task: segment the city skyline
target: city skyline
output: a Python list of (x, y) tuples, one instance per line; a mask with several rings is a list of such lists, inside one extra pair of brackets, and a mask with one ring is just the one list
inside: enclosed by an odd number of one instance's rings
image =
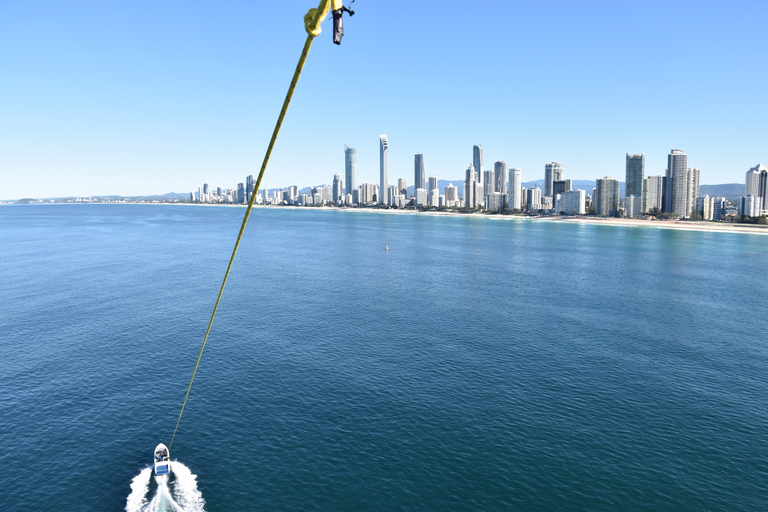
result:
[[(369, 141), (385, 132), (393, 149), (389, 155), (389, 175), (410, 177), (414, 154), (425, 154), (430, 173), (462, 179), (467, 163), (464, 148), (482, 140), (486, 169), (498, 160), (528, 172), (547, 161), (565, 162), (570, 179), (624, 175), (624, 153), (646, 153), (645, 175), (663, 175), (669, 147), (681, 147), (696, 158), (696, 167), (706, 171), (705, 183), (741, 183), (745, 169), (765, 160), (767, 103), (761, 86), (768, 80), (762, 32), (750, 29), (755, 20), (768, 18), (768, 3), (749, 0), (733, 6), (682, 2), (630, 2), (619, 4), (513, 4), (492, 0), (477, 6), (465, 29), (483, 38), (442, 38), (451, 17), (428, 3), (367, 3), (345, 23), (345, 42), (336, 48), (324, 34), (315, 43), (262, 184), (270, 188), (340, 172), (335, 144), (340, 140), (357, 149), (357, 182), (379, 182), (379, 154)], [(38, 8), (36, 2), (5, 4), (0, 21), (0, 61), (7, 79), (0, 82), (1, 112), (0, 197), (5, 199), (70, 195), (151, 194), (190, 190), (214, 176), (222, 183), (235, 183), (258, 170), (303, 38), (302, 18), (308, 7), (304, 2), (289, 0), (267, 5), (201, 3), (181, 9), (173, 4), (109, 4), (95, 10), (87, 1)], [(407, 9), (406, 29), (394, 34), (385, 28), (402, 24), (399, 14)], [(462, 80), (466, 61), (472, 62), (474, 80)], [(343, 102), (316, 102), (315, 97), (340, 97)], [(668, 80), (669, 66), (679, 70), (679, 80)], [(258, 31), (251, 30), (256, 20), (272, 20)], [(541, 38), (543, 32), (558, 32), (559, 38)], [(370, 59), (386, 47), (386, 59)], [(146, 11), (151, 8), (154, 22), (146, 24)], [(541, 80), (555, 72), (558, 80)]]

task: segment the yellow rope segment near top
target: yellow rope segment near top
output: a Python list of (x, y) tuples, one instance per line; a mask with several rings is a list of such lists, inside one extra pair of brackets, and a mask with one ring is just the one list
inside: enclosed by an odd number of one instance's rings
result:
[(342, 0), (321, 0), (318, 8), (311, 8), (304, 17), (305, 30), (308, 34), (299, 60), (285, 98), (270, 141), (256, 182), (243, 219), (224, 277), (206, 332), (189, 384), (182, 407), (177, 420), (169, 447), (169, 451), (172, 446), (201, 358), (204, 349), (237, 251), (264, 174), (281, 126), (306, 60), (309, 51), (314, 38), (321, 33), (320, 24), (330, 11), (332, 6), (334, 11), (342, 7)]

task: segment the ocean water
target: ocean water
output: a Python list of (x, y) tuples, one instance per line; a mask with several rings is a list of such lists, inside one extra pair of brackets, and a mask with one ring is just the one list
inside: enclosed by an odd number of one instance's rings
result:
[(12, 205), (0, 208), (0, 510), (210, 510), (416, 510), (766, 510), (768, 501), (768, 237), (464, 216), (443, 217), (350, 211), (255, 209), (234, 266), (171, 452), (175, 473), (166, 486), (155, 483), (148, 469), (155, 444), (169, 442), (244, 210), (232, 207), (141, 205)]

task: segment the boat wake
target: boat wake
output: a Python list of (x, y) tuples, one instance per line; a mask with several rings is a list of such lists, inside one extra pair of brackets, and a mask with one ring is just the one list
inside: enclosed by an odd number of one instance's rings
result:
[(144, 468), (133, 480), (131, 484), (131, 492), (127, 499), (125, 508), (126, 512), (204, 512), (205, 501), (197, 487), (197, 477), (185, 466), (177, 461), (173, 461), (171, 475), (153, 478), (151, 466)]

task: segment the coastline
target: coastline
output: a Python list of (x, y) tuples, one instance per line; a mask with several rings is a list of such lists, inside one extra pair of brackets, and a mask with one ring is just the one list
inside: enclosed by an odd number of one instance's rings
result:
[[(631, 219), (602, 217), (540, 216), (532, 216), (515, 214), (501, 215), (478, 213), (468, 213), (449, 211), (430, 211), (395, 209), (331, 207), (323, 206), (309, 208), (283, 205), (264, 205), (254, 204), (253, 208), (260, 209), (308, 210), (321, 211), (334, 211), (350, 213), (370, 213), (381, 214), (471, 217), (480, 219), (548, 222), (578, 223), (620, 227), (643, 227), (689, 231), (731, 233), (768, 235), (768, 225), (754, 225), (699, 221)], [(165, 205), (172, 206), (176, 205), (214, 207), (238, 207), (243, 208), (247, 206), (243, 204), (169, 203), (142, 203), (71, 203), (75, 204), (128, 204), (151, 205)], [(40, 205), (49, 205), (47, 202)]]
[[(418, 215), (443, 216), (470, 216), (482, 219), (576, 223), (624, 227), (644, 227), (690, 231), (732, 233), (768, 235), (768, 225), (763, 226), (701, 221), (657, 220), (630, 219), (601, 217), (540, 216), (516, 215), (495, 215), (479, 213), (465, 213), (442, 211), (430, 211), (366, 208), (315, 207), (314, 209), (322, 211), (341, 211), (351, 213), (403, 214)], [(268, 208), (297, 209), (292, 206), (262, 205), (254, 205), (254, 208)]]

